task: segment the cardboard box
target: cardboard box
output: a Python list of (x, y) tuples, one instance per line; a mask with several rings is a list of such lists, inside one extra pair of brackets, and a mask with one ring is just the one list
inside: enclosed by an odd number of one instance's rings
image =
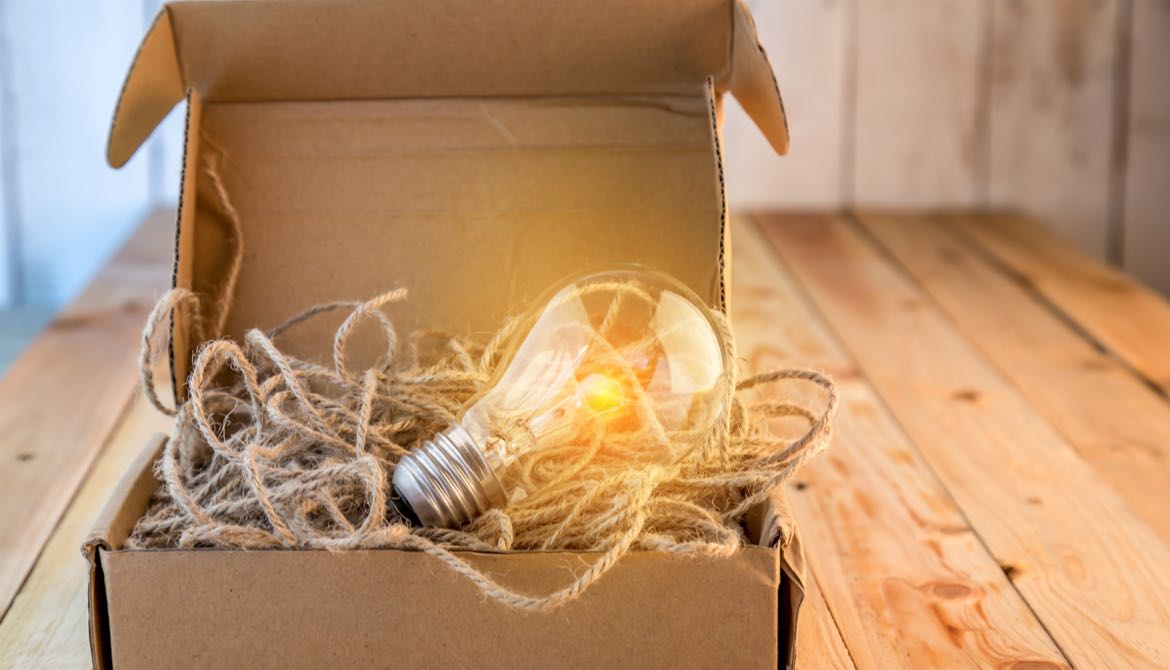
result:
[[(177, 102), (188, 101), (174, 283), (217, 300), (229, 258), (240, 250), (245, 260), (223, 335), (239, 337), (247, 327), (267, 327), (316, 302), (364, 298), (399, 284), (412, 292), (392, 315), (402, 332), (418, 327), (485, 333), (568, 272), (633, 260), (673, 274), (715, 307), (725, 308), (729, 255), (719, 135), (723, 92), (734, 94), (778, 153), (787, 150), (787, 130), (778, 90), (744, 4), (730, 0), (570, 0), (396, 0), (392, 2), (263, 2), (228, 0), (175, 3), (164, 8), (143, 41), (125, 83), (111, 129), (108, 161), (123, 165)], [(781, 491), (750, 516), (747, 529), (755, 544), (729, 560), (685, 559), (651, 551), (631, 554), (581, 598), (550, 614), (519, 613), (484, 599), (472, 585), (422, 553), (388, 550), (334, 554), (315, 551), (125, 550), (122, 545), (157, 485), (150, 467), (160, 443), (154, 442), (120, 487), (84, 549), (90, 563), (91, 642), (95, 667), (326, 665), (528, 667), (773, 667), (789, 665), (801, 593), (802, 556)], [(589, 557), (570, 552), (466, 553), (468, 560), (520, 591), (543, 592), (562, 582)], [(172, 328), (172, 371), (179, 400), (197, 342), (190, 325), (215, 315), (176, 313)], [(299, 356), (324, 357), (336, 322), (322, 320), (284, 342)], [(242, 249), (237, 246), (203, 165), (215, 165), (242, 223)]]

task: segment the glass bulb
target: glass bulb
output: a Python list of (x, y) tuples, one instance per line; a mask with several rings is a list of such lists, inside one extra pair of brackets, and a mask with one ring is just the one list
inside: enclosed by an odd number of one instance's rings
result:
[(513, 498), (537, 493), (542, 485), (561, 480), (585, 464), (624, 468), (634, 464), (677, 462), (706, 440), (726, 403), (727, 353), (709, 311), (692, 291), (666, 275), (629, 268), (590, 274), (559, 287), (522, 317), (499, 365), (482, 392), (471, 399), (450, 426), (401, 460), (393, 474), (393, 488), (423, 525), (454, 528)]

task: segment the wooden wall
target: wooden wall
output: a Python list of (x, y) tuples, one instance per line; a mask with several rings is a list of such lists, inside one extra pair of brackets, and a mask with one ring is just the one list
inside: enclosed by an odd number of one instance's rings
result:
[[(775, 158), (737, 107), (729, 105), (725, 156), (733, 206), (795, 208), (885, 207), (889, 208), (1020, 207), (1040, 216), (1094, 255), (1117, 262), (1164, 291), (1170, 292), (1170, 85), (1170, 0), (751, 0), (759, 30), (776, 69), (791, 117), (793, 153)], [(161, 0), (0, 0), (0, 305), (57, 305), (81, 286), (147, 206), (176, 198), (181, 117), (173, 114), (163, 133), (122, 172), (110, 171), (103, 162), (105, 135), (115, 97), (137, 41)]]
[(944, 207), (1019, 208), (1040, 217), (1093, 255), (1121, 265), (1163, 291), (1170, 292), (1170, 40), (1170, 0), (752, 0), (761, 37), (773, 60), (791, 117), (793, 148), (788, 158), (771, 157), (740, 111), (728, 113), (727, 152), (730, 197), (734, 206), (925, 208)]
[(1126, 170), (1121, 185), (1126, 231), (1122, 246), (1126, 267), (1139, 276), (1152, 281), (1166, 293), (1170, 294), (1170, 165), (1170, 0), (1134, 0), (1132, 42), (1129, 66), (1131, 70), (1125, 161)]

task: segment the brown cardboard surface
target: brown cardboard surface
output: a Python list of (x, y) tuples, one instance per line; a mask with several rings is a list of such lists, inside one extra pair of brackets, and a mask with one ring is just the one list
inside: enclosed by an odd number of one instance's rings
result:
[(759, 43), (752, 16), (742, 1), (736, 1), (733, 22), (733, 41), (731, 58), (733, 66), (728, 73), (724, 88), (731, 91), (749, 116), (760, 129), (778, 154), (786, 154), (789, 148), (789, 135), (786, 115), (776, 79), (765, 52)]
[[(474, 586), (425, 553), (398, 551), (275, 551), (261, 552), (171, 551), (103, 553), (114, 668), (160, 668), (193, 661), (204, 667), (479, 667), (484, 668), (777, 667), (777, 593), (780, 577), (776, 551), (752, 546), (729, 560), (698, 560), (645, 552), (631, 554), (588, 591), (585, 597), (550, 615), (523, 613), (482, 597)], [(500, 581), (532, 591), (556, 588), (591, 557), (561, 553), (461, 554)]]
[(166, 13), (162, 12), (156, 18), (136, 53), (113, 116), (107, 153), (110, 164), (116, 167), (123, 165), (185, 94), (185, 86), (175, 58), (175, 43), (171, 21)]
[[(187, 96), (187, 113), (184, 134), (183, 163), (178, 200), (174, 265), (172, 277), (172, 287), (189, 287), (193, 286), (192, 259), (196, 228), (194, 224), (197, 185), (201, 162), (199, 133), (202, 123), (202, 102), (197, 92), (190, 90)], [(200, 321), (195, 307), (187, 303), (177, 309), (171, 320), (169, 352), (172, 388), (177, 402), (182, 388), (189, 372), (190, 358), (187, 352), (191, 351), (193, 336), (191, 325)], [(176, 351), (184, 352), (182, 356), (175, 356)]]
[[(152, 471), (162, 436), (152, 440), (105, 508), (85, 548), (91, 563), (91, 639), (95, 667), (124, 669), (197, 665), (211, 667), (318, 667), (340, 663), (367, 666), (436, 667), (464, 665), (474, 658), (478, 667), (777, 667), (779, 660), (789, 663), (801, 588), (788, 561), (795, 537), (787, 535), (786, 546), (749, 546), (731, 559), (693, 559), (660, 552), (632, 552), (578, 600), (550, 614), (520, 613), (481, 596), (474, 586), (436, 560), (420, 552), (385, 550), (332, 553), (320, 551), (128, 550), (120, 548), (158, 483)], [(460, 553), (503, 583), (531, 593), (551, 591), (587, 565), (593, 555), (569, 552)], [(793, 527), (780, 491), (754, 514), (748, 530), (767, 543)]]
[[(427, 328), (489, 336), (505, 317), (571, 274), (621, 263), (640, 263), (676, 276), (715, 306), (721, 304), (719, 248), (722, 202), (707, 103), (699, 90), (695, 96), (626, 98), (455, 99), (318, 103), (206, 104), (200, 139), (205, 154), (222, 156), (222, 179), (242, 222), (245, 259), (226, 334), (240, 338), (247, 327), (272, 327), (303, 308), (340, 299), (363, 299), (400, 285), (410, 289), (410, 299), (388, 310), (401, 333)], [(209, 181), (200, 178), (190, 259), (193, 289), (216, 296), (231, 250)], [(327, 356), (341, 314), (290, 332), (281, 345), (302, 356)]]
[(113, 124), (107, 158), (120, 167), (189, 88), (197, 91), (205, 102), (526, 96), (679, 94), (712, 77), (720, 90), (733, 92), (779, 152), (787, 151), (788, 139), (779, 93), (742, 0), (673, 0), (668, 5), (647, 0), (562, 0), (554, 4), (536, 0), (397, 0), (393, 2), (256, 2), (248, 0), (197, 0), (167, 5), (147, 36), (127, 79)]
[(81, 549), (89, 565), (89, 584), (87, 601), (89, 613), (89, 623), (92, 660), (95, 668), (109, 667), (109, 653), (110, 643), (105, 582), (99, 552), (122, 544), (145, 509), (150, 497), (159, 484), (151, 469), (161, 450), (164, 436), (158, 434), (147, 446), (115, 489), (111, 499), (102, 511)]

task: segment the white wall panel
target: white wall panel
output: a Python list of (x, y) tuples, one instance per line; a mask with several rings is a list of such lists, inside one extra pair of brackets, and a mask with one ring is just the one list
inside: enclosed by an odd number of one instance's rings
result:
[(1170, 0), (1133, 0), (1132, 49), (1127, 147), (1128, 162), (1125, 168), (1123, 255), (1126, 268), (1154, 287), (1170, 295)]
[(842, 201), (845, 148), (844, 128), (849, 26), (855, 0), (758, 0), (751, 3), (759, 36), (778, 78), (791, 130), (791, 151), (786, 157), (777, 157), (743, 111), (733, 101), (727, 104), (724, 131), (727, 187), (730, 204), (733, 208), (762, 207), (816, 208), (835, 207)]
[(1036, 216), (1098, 258), (1106, 258), (1110, 220), (1115, 118), (1117, 42), (1121, 0), (994, 0), (994, 43), (990, 93), (990, 202), (994, 207), (1020, 209)]
[(854, 121), (854, 203), (868, 207), (967, 207), (981, 205), (980, 180), (985, 162), (984, 95), (988, 0), (858, 0)]
[(11, 82), (15, 104), (4, 112), (14, 115), (19, 166), (11, 186), (18, 191), (20, 252), (25, 273), (23, 301), (29, 304), (59, 304), (74, 294), (120, 242), (148, 204), (146, 160), (140, 155), (119, 173), (105, 165), (104, 150), (111, 115), (124, 74), (143, 32), (143, 6), (138, 2), (115, 2), (96, 0), (5, 0), (6, 33), (9, 37)]

